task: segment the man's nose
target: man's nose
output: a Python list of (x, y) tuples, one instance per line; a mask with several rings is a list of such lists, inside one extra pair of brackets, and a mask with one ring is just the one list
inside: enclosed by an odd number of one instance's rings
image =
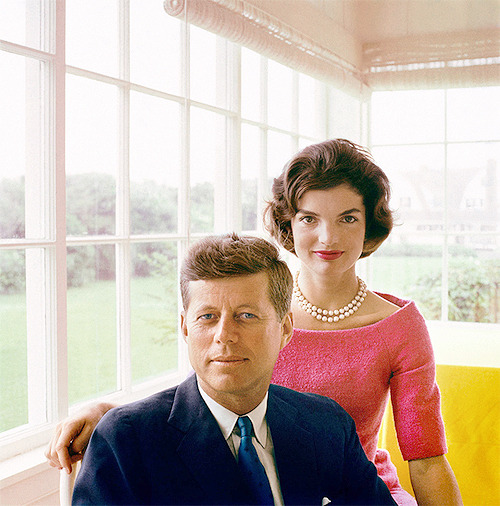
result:
[(224, 344), (231, 342), (233, 343), (238, 341), (238, 329), (237, 324), (232, 316), (223, 315), (219, 320), (216, 327), (214, 339), (218, 342)]

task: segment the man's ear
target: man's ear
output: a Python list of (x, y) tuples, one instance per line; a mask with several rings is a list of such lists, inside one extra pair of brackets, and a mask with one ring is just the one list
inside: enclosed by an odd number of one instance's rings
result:
[(182, 311), (180, 315), (181, 319), (180, 324), (183, 337), (184, 341), (188, 340), (187, 339), (188, 333), (186, 320), (186, 316), (184, 311)]
[(282, 340), (280, 349), (283, 349), (290, 341), (292, 337), (293, 333), (293, 316), (290, 311), (284, 318), (281, 323), (282, 329)]

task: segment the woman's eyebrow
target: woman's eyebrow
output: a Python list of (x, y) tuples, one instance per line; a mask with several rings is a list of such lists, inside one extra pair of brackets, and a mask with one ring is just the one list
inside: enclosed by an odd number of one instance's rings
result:
[(351, 208), (353, 209), (346, 210), (339, 214), (342, 215), (343, 215), (355, 213), (362, 213), (362, 211), (360, 209), (356, 208)]

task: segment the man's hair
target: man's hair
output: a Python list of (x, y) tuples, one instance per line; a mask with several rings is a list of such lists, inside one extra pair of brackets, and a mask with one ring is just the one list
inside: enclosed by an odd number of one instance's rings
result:
[(268, 296), (276, 311), (277, 315), (281, 320), (289, 312), (293, 286), (293, 280), (289, 269), (285, 262), (280, 259), (278, 250), (273, 244), (259, 237), (247, 236), (240, 236), (235, 233), (223, 235), (206, 237), (198, 241), (190, 247), (183, 262), (180, 275), (180, 285), (183, 308), (187, 310), (190, 300), (189, 282), (200, 280), (211, 280), (243, 276), (265, 272), (268, 276)]
[(365, 238), (361, 259), (373, 253), (388, 236), (393, 226), (393, 216), (389, 207), (390, 185), (387, 176), (375, 163), (367, 150), (345, 139), (333, 139), (307, 147), (293, 157), (285, 166), (280, 176), (274, 179), (272, 199), (268, 202), (264, 215), (266, 229), (288, 251), (295, 253), (291, 222), (298, 210), (298, 201), (308, 190), (326, 190), (348, 183), (363, 199), (366, 223)]

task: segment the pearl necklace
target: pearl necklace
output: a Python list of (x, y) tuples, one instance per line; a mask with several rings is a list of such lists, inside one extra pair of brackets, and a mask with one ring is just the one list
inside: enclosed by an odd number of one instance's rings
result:
[(298, 302), (298, 304), (302, 309), (313, 317), (324, 322), (330, 323), (345, 319), (355, 313), (359, 309), (367, 294), (365, 282), (357, 276), (358, 284), (358, 291), (355, 297), (350, 303), (339, 309), (331, 310), (322, 309), (314, 305), (306, 299), (299, 288), (298, 281), (299, 272), (298, 271), (294, 281), (294, 295)]

